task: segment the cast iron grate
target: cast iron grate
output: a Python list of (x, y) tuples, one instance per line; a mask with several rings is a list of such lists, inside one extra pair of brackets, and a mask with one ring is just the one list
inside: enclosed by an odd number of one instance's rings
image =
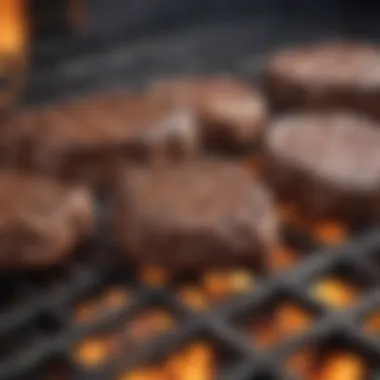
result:
[[(301, 357), (303, 364), (320, 363), (326, 352), (340, 352), (342, 348), (364, 357), (370, 370), (366, 378), (376, 378), (380, 373), (380, 286), (380, 231), (367, 232), (351, 241), (352, 230), (339, 225), (332, 237), (321, 232), (318, 226), (299, 226), (288, 212), (284, 216), (284, 233), (288, 239), (287, 247), (295, 256), (271, 274), (239, 269), (239, 294), (227, 294), (220, 286), (227, 274), (219, 274), (212, 280), (201, 277), (164, 281), (160, 273), (150, 273), (148, 282), (140, 280), (139, 269), (107, 260), (115, 250), (104, 241), (94, 242), (78, 250), (77, 259), (68, 267), (58, 268), (47, 273), (8, 275), (0, 279), (1, 298), (0, 327), (0, 380), (26, 379), (122, 379), (138, 379), (135, 370), (150, 371), (164, 380), (162, 368), (171, 370), (180, 363), (182, 371), (189, 370), (194, 379), (268, 380), (306, 378), (305, 373), (294, 373), (293, 361)], [(226, 70), (237, 72), (259, 69), (263, 60), (248, 61), (249, 55), (268, 51), (290, 32), (279, 33), (280, 28), (273, 19), (269, 24), (261, 20), (264, 38), (260, 46), (255, 45), (248, 31), (257, 27), (257, 20), (225, 28), (220, 26), (163, 41), (153, 43), (161, 49), (152, 49), (152, 42), (128, 49), (113, 50), (107, 54), (103, 51), (96, 57), (69, 60), (54, 70), (44, 69), (35, 77), (29, 96), (43, 90), (36, 98), (46, 99), (55, 94), (72, 95), (81, 90), (114, 85), (116, 80), (134, 78), (137, 83), (173, 72), (181, 73)], [(352, 287), (334, 300), (322, 297), (336, 283)], [(286, 333), (281, 330), (289, 315), (294, 316), (295, 307), (297, 311), (296, 329)], [(212, 300), (198, 297), (200, 286), (213, 289), (217, 296)], [(265, 323), (275, 326), (280, 338), (265, 336)], [(309, 35), (302, 29), (305, 40), (321, 35), (321, 30)], [(192, 358), (190, 363), (181, 359), (184, 352)], [(192, 61), (185, 54), (184, 46), (188, 46)], [(228, 43), (241, 42), (228, 51)], [(325, 30), (323, 35), (331, 35), (331, 30)], [(333, 247), (337, 243), (345, 242), (341, 247)], [(336, 27), (334, 33), (339, 35), (340, 28)]]
[[(49, 275), (54, 280), (47, 287), (42, 275), (18, 282), (12, 298), (16, 300), (12, 307), (4, 297), (3, 310), (0, 321), (1, 349), (0, 379), (51, 378), (57, 370), (64, 379), (128, 379), (128, 373), (139, 368), (157, 367), (157, 363), (167, 365), (171, 353), (194, 352), (195, 358), (200, 358), (199, 369), (202, 370), (202, 359), (212, 364), (213, 376), (210, 379), (296, 378), (286, 371), (291, 355), (315, 350), (318, 352), (343, 347), (364, 357), (373, 372), (379, 370), (377, 367), (380, 359), (379, 309), (380, 309), (379, 273), (372, 261), (380, 245), (379, 231), (370, 232), (339, 248), (325, 248), (287, 271), (263, 278), (253, 288), (201, 313), (195, 313), (180, 301), (174, 289), (143, 285), (115, 267), (100, 271), (96, 264), (75, 262), (71, 267), (63, 271), (62, 281), (57, 272)], [(316, 280), (332, 273), (346, 276), (361, 291), (349, 306), (341, 305), (330, 306), (316, 296), (312, 285)], [(253, 326), (256, 317), (260, 320), (270, 319), (271, 328), (277, 328), (277, 333), (289, 319), (282, 313), (292, 310), (292, 305), (305, 312), (294, 329), (269, 344), (255, 334)], [(7, 290), (7, 279), (2, 280), (2, 289)], [(256, 329), (256, 334), (265, 332), (265, 328)], [(205, 371), (211, 371), (205, 363)], [(103, 346), (107, 352), (102, 355)], [(92, 296), (98, 297), (92, 302)]]

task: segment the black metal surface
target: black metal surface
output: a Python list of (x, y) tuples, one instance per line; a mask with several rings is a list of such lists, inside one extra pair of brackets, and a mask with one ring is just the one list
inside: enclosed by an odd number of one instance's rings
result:
[[(307, 345), (322, 345), (326, 347), (345, 344), (349, 348), (362, 353), (373, 363), (375, 373), (380, 362), (380, 340), (363, 332), (362, 325), (363, 318), (380, 308), (380, 231), (372, 231), (352, 240), (340, 249), (327, 248), (306, 256), (299, 266), (280, 274), (262, 278), (252, 292), (229, 301), (203, 314), (196, 315), (180, 302), (173, 288), (156, 289), (144, 287), (136, 280), (133, 270), (123, 265), (105, 264), (104, 259), (112, 257), (113, 248), (104, 243), (95, 242), (82, 250), (73, 265), (43, 274), (8, 276), (0, 280), (1, 298), (0, 327), (0, 380), (59, 378), (46, 375), (45, 370), (58, 367), (58, 372), (69, 371), (64, 378), (73, 380), (96, 379), (114, 379), (122, 372), (139, 364), (156, 362), (198, 338), (211, 341), (222, 354), (220, 378), (233, 380), (292, 379), (284, 370), (284, 362), (290, 354)], [(312, 23), (307, 20), (285, 20), (274, 17), (232, 21), (188, 29), (179, 34), (146, 39), (125, 46), (116, 40), (112, 46), (102, 45), (90, 52), (71, 51), (59, 65), (37, 67), (32, 78), (26, 102), (45, 102), (57, 97), (73, 96), (81, 92), (99, 90), (117, 85), (142, 85), (158, 77), (185, 73), (229, 71), (256, 79), (268, 53), (283, 44), (349, 35), (349, 27), (325, 16), (322, 21)], [(136, 348), (127, 340), (121, 343), (121, 348), (104, 366), (92, 371), (81, 369), (72, 359), (73, 348), (81, 339), (115, 327), (132, 320), (142, 310), (157, 304), (170, 311), (177, 321), (177, 328)], [(244, 333), (244, 320), (249, 316), (259, 315), (267, 303), (290, 299), (315, 314), (315, 321), (311, 329), (264, 352), (251, 345)], [(334, 311), (312, 298), (308, 291), (313, 279), (334, 271), (349, 273), (350, 280), (366, 283), (359, 303), (344, 312)], [(129, 304), (116, 311), (104, 314), (95, 322), (83, 326), (73, 322), (73, 314), (77, 302), (108, 287), (114, 283), (132, 291), (133, 296)]]
[(34, 57), (34, 69), (26, 99), (33, 102), (45, 101), (57, 97), (75, 95), (79, 92), (96, 90), (119, 85), (142, 85), (158, 77), (176, 74), (201, 73), (229, 71), (257, 76), (268, 53), (283, 45), (330, 38), (341, 38), (352, 35), (377, 40), (380, 36), (372, 27), (373, 24), (351, 24), (346, 17), (337, 18), (334, 12), (323, 14), (311, 10), (305, 15), (300, 16), (300, 12), (290, 12), (286, 18), (281, 11), (268, 11), (242, 16), (238, 18), (224, 18), (211, 22), (207, 21), (168, 32), (161, 28), (148, 36), (134, 38), (134, 34), (126, 32), (98, 38), (94, 36), (42, 41), (40, 45), (36, 47)]

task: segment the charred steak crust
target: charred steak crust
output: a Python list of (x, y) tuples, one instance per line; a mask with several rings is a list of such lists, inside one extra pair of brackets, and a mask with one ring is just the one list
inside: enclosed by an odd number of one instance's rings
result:
[(268, 181), (272, 184), (278, 195), (298, 202), (305, 211), (317, 216), (337, 215), (349, 218), (370, 217), (379, 217), (380, 204), (380, 126), (374, 122), (356, 115), (345, 113), (331, 113), (325, 114), (305, 113), (288, 115), (278, 119), (269, 127), (264, 146)]
[(315, 109), (342, 108), (362, 111), (373, 116), (380, 116), (378, 101), (380, 94), (380, 47), (373, 45), (350, 42), (327, 42), (302, 47), (285, 49), (275, 54), (269, 61), (265, 74), (264, 85), (269, 98), (277, 108), (304, 108)]
[(213, 266), (240, 264), (252, 264), (261, 260), (264, 252), (277, 243), (277, 225), (276, 215), (268, 191), (262, 184), (253, 181), (248, 172), (236, 164), (216, 162), (195, 162), (166, 167), (127, 170), (120, 180), (115, 203), (115, 227), (117, 239), (127, 256), (134, 261), (150, 264), (167, 266), (173, 269), (192, 269)]
[(173, 99), (180, 104), (184, 104), (195, 110), (202, 125), (202, 135), (204, 144), (209, 148), (239, 150), (250, 148), (261, 136), (265, 126), (268, 112), (266, 103), (260, 92), (235, 77), (221, 76), (175, 78), (153, 84), (149, 91), (152, 97)]
[(0, 174), (0, 266), (4, 269), (28, 269), (33, 267), (38, 268), (49, 266), (66, 260), (77, 243), (90, 235), (93, 225), (93, 209), (91, 196), (87, 189), (80, 186), (67, 184), (39, 176), (2, 170)]

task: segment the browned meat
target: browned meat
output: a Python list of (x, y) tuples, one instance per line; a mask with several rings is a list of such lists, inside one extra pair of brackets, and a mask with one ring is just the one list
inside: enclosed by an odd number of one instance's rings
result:
[(319, 109), (328, 108), (344, 108), (358, 110), (368, 113), (372, 116), (380, 116), (380, 109), (377, 104), (380, 96), (380, 49), (376, 46), (358, 44), (354, 43), (331, 42), (284, 50), (276, 54), (269, 61), (267, 69), (265, 82), (269, 97), (277, 107), (284, 108), (294, 107)]
[(380, 126), (373, 122), (357, 116), (342, 113), (318, 114), (309, 113), (289, 115), (280, 118), (269, 127), (265, 143), (268, 179), (272, 182), (279, 195), (298, 201), (306, 212), (319, 216), (339, 216), (351, 219), (362, 218), (378, 217), (380, 209)]
[(111, 93), (105, 95), (74, 100), (51, 106), (27, 111), (13, 118), (2, 130), (1, 149), (5, 158), (31, 164), (33, 168), (48, 172), (85, 175), (91, 177), (96, 176), (100, 173), (111, 173), (119, 160), (127, 158), (136, 161), (143, 161), (166, 158), (175, 159), (195, 155), (198, 151), (197, 145), (199, 141), (196, 123), (192, 113), (167, 101), (154, 101), (141, 95), (132, 95), (121, 93)]
[(121, 179), (115, 202), (115, 224), (118, 240), (128, 256), (133, 260), (147, 264), (165, 266), (181, 270), (212, 266), (221, 266), (233, 264), (250, 264), (257, 263), (264, 258), (261, 254), (277, 243), (277, 223), (276, 216), (269, 193), (262, 184), (253, 181), (248, 172), (235, 164), (215, 162), (188, 162), (168, 167), (135, 169), (125, 172)]
[(38, 176), (12, 171), (0, 171), (0, 267), (4, 269), (26, 269), (32, 267), (44, 267), (64, 261), (69, 255), (74, 246), (91, 232), (93, 223), (93, 213), (91, 197), (87, 190), (79, 186), (62, 183)]
[(250, 148), (258, 140), (262, 133), (266, 122), (267, 114), (266, 102), (258, 91), (232, 77), (216, 76), (214, 77), (202, 77), (174, 79), (154, 84), (150, 90), (153, 97), (163, 98), (168, 97), (188, 106), (196, 111), (202, 124), (203, 140), (208, 148), (240, 150)]

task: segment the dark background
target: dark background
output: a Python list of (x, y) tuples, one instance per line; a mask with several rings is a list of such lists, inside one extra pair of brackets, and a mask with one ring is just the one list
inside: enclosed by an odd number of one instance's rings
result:
[[(73, 33), (57, 22), (54, 27), (36, 31), (32, 46), (32, 68), (27, 100), (40, 101), (86, 91), (125, 84), (143, 84), (159, 76), (216, 71), (228, 71), (256, 75), (268, 54), (281, 46), (311, 41), (342, 38), (349, 39), (378, 40), (380, 36), (380, 5), (374, 1), (312, 0), (88, 0), (89, 6), (86, 27), (82, 33)], [(52, 7), (61, 15), (65, 5), (64, 1), (33, 0), (32, 4), (35, 9), (49, 12)]]

